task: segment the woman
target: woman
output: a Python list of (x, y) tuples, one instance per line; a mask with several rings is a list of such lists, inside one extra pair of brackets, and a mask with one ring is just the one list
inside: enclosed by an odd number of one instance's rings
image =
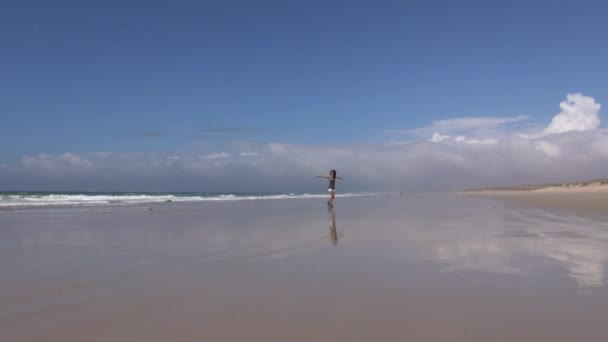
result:
[(329, 183), (328, 190), (330, 194), (330, 199), (327, 203), (329, 207), (333, 207), (333, 203), (335, 196), (335, 183), (336, 179), (342, 179), (341, 177), (337, 177), (337, 174), (335, 170), (331, 170), (329, 174), (329, 177), (325, 176), (316, 176), (319, 178), (324, 178), (329, 180)]

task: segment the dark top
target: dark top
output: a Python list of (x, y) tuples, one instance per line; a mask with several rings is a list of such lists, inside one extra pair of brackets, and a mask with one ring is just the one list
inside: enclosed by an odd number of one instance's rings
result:
[(330, 178), (329, 181), (329, 189), (335, 189), (335, 178)]

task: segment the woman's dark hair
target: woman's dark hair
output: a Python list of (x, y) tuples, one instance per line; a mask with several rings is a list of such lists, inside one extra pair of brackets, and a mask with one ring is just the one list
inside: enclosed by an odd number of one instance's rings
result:
[(331, 176), (332, 174), (335, 178), (337, 175), (336, 170), (331, 170), (330, 173)]

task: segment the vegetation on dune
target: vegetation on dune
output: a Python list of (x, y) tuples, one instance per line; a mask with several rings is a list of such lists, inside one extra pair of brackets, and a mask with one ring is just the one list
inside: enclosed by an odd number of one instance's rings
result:
[(555, 183), (533, 184), (526, 184), (514, 186), (508, 186), (488, 187), (469, 189), (465, 191), (475, 192), (482, 191), (530, 191), (543, 189), (550, 188), (579, 188), (583, 187), (604, 185), (608, 184), (608, 178), (602, 178), (593, 180), (565, 183)]

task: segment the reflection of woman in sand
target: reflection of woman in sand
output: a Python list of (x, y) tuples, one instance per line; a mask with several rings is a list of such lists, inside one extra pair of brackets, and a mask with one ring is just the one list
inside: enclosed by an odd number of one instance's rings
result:
[(319, 178), (324, 178), (329, 180), (328, 190), (330, 194), (330, 199), (327, 203), (330, 208), (333, 207), (333, 203), (335, 195), (335, 183), (336, 179), (342, 179), (341, 177), (337, 177), (336, 172), (336, 170), (331, 170), (329, 174), (329, 178), (328, 176), (316, 176)]
[(333, 245), (336, 245), (338, 242), (338, 237), (336, 225), (336, 220), (335, 213), (332, 209), (329, 210), (331, 219), (330, 230), (330, 234), (331, 240)]
[(337, 245), (338, 243), (338, 237), (343, 237), (343, 233), (342, 232), (338, 233), (337, 231), (336, 222), (336, 216), (334, 210), (330, 208), (328, 211), (330, 215), (331, 222), (330, 223), (330, 237), (333, 245)]

